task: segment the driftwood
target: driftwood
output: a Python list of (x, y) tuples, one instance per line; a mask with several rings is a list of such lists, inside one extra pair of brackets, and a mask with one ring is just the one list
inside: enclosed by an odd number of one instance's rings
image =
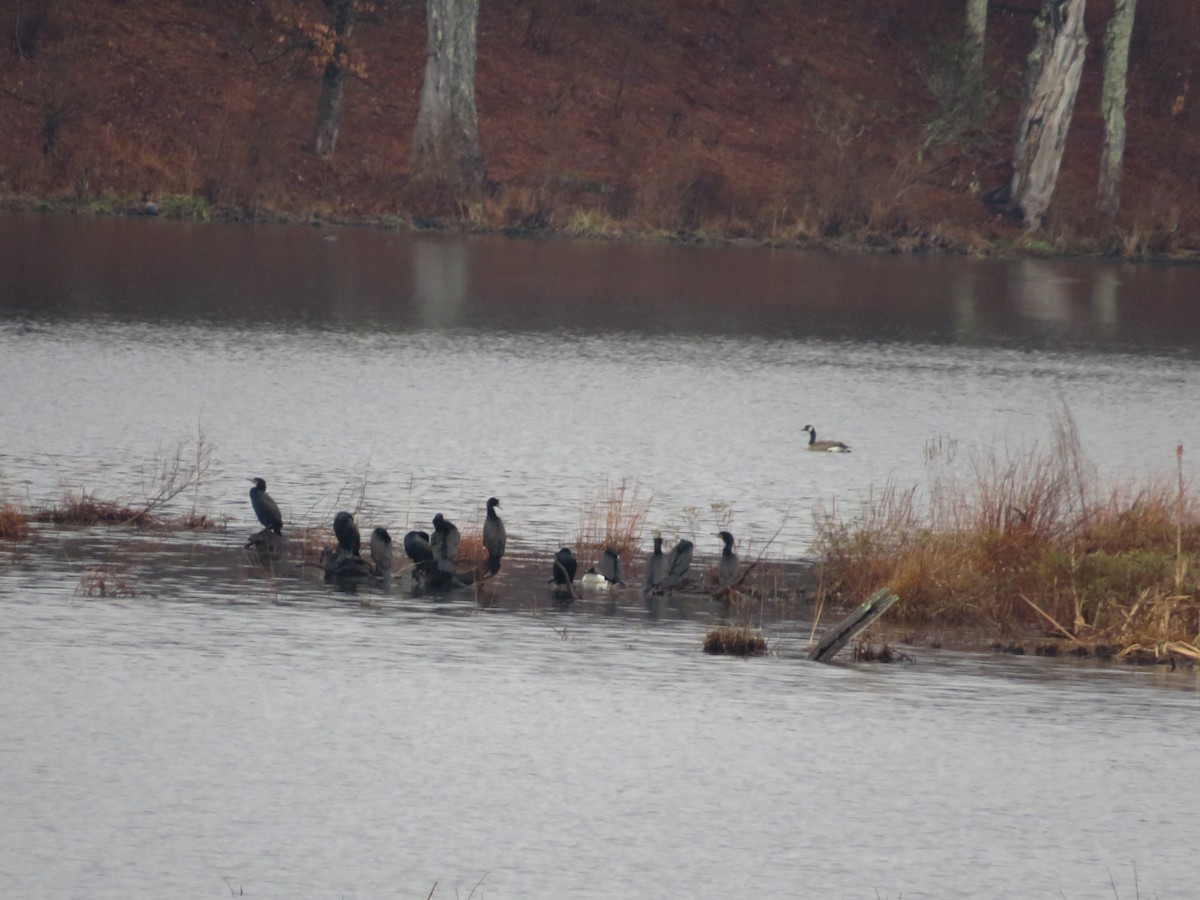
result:
[(873, 623), (900, 598), (885, 587), (875, 592), (861, 605), (825, 635), (809, 655), (809, 659), (818, 662), (828, 662), (856, 635)]

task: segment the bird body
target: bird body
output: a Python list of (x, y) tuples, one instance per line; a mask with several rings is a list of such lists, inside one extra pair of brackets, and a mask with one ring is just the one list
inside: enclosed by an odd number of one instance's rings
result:
[(375, 527), (372, 532), (370, 542), (370, 548), (372, 559), (378, 574), (385, 577), (390, 576), (392, 561), (392, 540), (386, 529), (382, 527)]
[(487, 513), (483, 528), (482, 542), (488, 554), (487, 565), (488, 572), (494, 575), (499, 572), (501, 561), (506, 549), (506, 530), (502, 520), (495, 512), (495, 508), (500, 505), (500, 501), (494, 497), (487, 499)]
[(281, 535), (282, 519), (279, 507), (266, 491), (266, 481), (261, 478), (252, 478), (253, 486), (250, 490), (249, 494), (253, 509), (257, 518), (265, 530)]
[(574, 580), (577, 572), (577, 559), (569, 548), (563, 546), (555, 555), (553, 567), (553, 582), (559, 586), (569, 587)]
[(666, 569), (665, 586), (669, 588), (677, 588), (681, 586), (684, 577), (687, 572), (694, 553), (694, 545), (692, 541), (685, 539), (681, 539), (666, 557)]
[(456, 526), (439, 513), (433, 519), (434, 531), (431, 541), (431, 548), (436, 567), (442, 573), (453, 573), (454, 567), (454, 560), (460, 541), (460, 533)]
[(734, 537), (729, 531), (720, 531), (717, 536), (723, 541), (724, 545), (717, 567), (717, 583), (720, 588), (727, 588), (735, 583), (738, 575), (739, 561), (737, 554), (733, 552)]
[(818, 441), (814, 427), (810, 424), (804, 426), (802, 430), (809, 433), (809, 441), (806, 448), (811, 451), (843, 453), (850, 453), (852, 448), (840, 441), (824, 440)]
[(599, 561), (599, 572), (609, 585), (623, 585), (619, 555), (612, 547), (606, 548)]
[(611, 583), (593, 566), (580, 579), (582, 585), (586, 588), (602, 590), (606, 590), (611, 587)]
[(346, 511), (341, 511), (336, 514), (333, 524), (333, 528), (340, 550), (355, 556), (360, 556), (361, 540), (359, 531), (354, 521), (352, 514)]
[(666, 558), (662, 551), (662, 544), (663, 540), (661, 536), (655, 536), (653, 540), (653, 552), (646, 558), (643, 582), (643, 592), (649, 593), (659, 590), (663, 585), (668, 571)]

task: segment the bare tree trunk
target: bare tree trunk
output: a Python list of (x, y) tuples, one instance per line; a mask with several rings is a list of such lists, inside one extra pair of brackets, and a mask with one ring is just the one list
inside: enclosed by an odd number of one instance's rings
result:
[(1046, 0), (1035, 25), (1038, 33), (1035, 45), (1028, 58), (1024, 97), (1016, 137), (1012, 178), (1008, 192), (1008, 202), (1029, 230), (1038, 228), (1052, 196), (1060, 167), (1083, 65), (1087, 41), (1083, 26), (1086, 0)]
[(967, 63), (968, 70), (977, 76), (981, 75), (983, 66), (987, 18), (988, 0), (967, 0), (966, 9), (966, 29)]
[(1101, 109), (1105, 125), (1105, 138), (1098, 187), (1098, 213), (1109, 220), (1115, 218), (1120, 209), (1120, 187), (1126, 131), (1125, 109), (1129, 50), (1137, 0), (1115, 0), (1115, 6), (1105, 32), (1105, 51)]
[(460, 199), (478, 194), (483, 189), (484, 163), (479, 145), (475, 90), (476, 34), (480, 0), (427, 0), (427, 58), (413, 142), (412, 171), (415, 183), (433, 188), (446, 199)]
[(349, 65), (350, 38), (355, 18), (354, 0), (332, 0), (334, 44), (323, 75), (321, 94), (318, 101), (317, 120), (314, 147), (316, 154), (324, 160), (333, 156), (339, 130), (343, 88)]

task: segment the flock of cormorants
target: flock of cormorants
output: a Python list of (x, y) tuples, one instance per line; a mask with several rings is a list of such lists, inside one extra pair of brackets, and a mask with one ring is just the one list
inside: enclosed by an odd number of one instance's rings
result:
[[(437, 588), (469, 585), (476, 579), (497, 575), (508, 543), (505, 525), (496, 511), (501, 502), (495, 497), (488, 498), (481, 540), (488, 557), (478, 572), (456, 573), (454, 561), (460, 542), (459, 529), (439, 512), (432, 520), (433, 533), (412, 529), (404, 535), (403, 548), (412, 565), (412, 576), (419, 586)], [(332, 522), (337, 548), (322, 550), (321, 563), (327, 580), (338, 581), (371, 578), (390, 578), (392, 565), (392, 539), (384, 527), (374, 527), (369, 541), (370, 561), (361, 557), (361, 537), (351, 512), (339, 511)], [(652, 553), (645, 560), (642, 587), (646, 595), (665, 593), (681, 587), (694, 555), (694, 542), (682, 538), (668, 551), (664, 551), (662, 536), (654, 536)], [(278, 505), (267, 492), (265, 479), (253, 478), (249, 494), (254, 513), (264, 529), (250, 538), (247, 547), (271, 550), (282, 535), (282, 516)], [(580, 580), (585, 587), (603, 588), (624, 585), (618, 552), (609, 546)], [(574, 599), (578, 561), (569, 547), (562, 547), (554, 556), (549, 584), (553, 584), (556, 597)], [(733, 549), (734, 537), (728, 530), (717, 533), (724, 546), (715, 571), (719, 590), (731, 589), (739, 581), (739, 559)], [(809, 434), (808, 451), (847, 453), (851, 448), (839, 441), (817, 440), (814, 426), (806, 425), (802, 430)]]
[[(508, 538), (503, 521), (496, 511), (501, 502), (493, 496), (488, 500), (481, 540), (488, 557), (477, 572), (456, 572), (454, 562), (460, 540), (459, 529), (439, 512), (433, 519), (433, 533), (412, 529), (404, 535), (403, 548), (412, 565), (412, 576), (419, 586), (433, 588), (464, 586), (499, 573)], [(322, 550), (321, 565), (329, 582), (371, 578), (390, 578), (392, 565), (392, 539), (384, 527), (373, 528), (369, 544), (370, 561), (361, 556), (361, 535), (351, 512), (339, 511), (332, 522), (337, 548)], [(664, 552), (662, 536), (654, 536), (654, 551), (646, 558), (642, 587), (646, 594), (666, 593), (681, 586), (693, 558), (694, 542), (683, 538), (668, 552)], [(254, 512), (264, 529), (251, 537), (246, 547), (271, 552), (282, 535), (282, 516), (278, 505), (267, 492), (265, 479), (255, 477), (249, 493)], [(605, 589), (625, 585), (618, 552), (609, 546), (580, 580), (584, 587)], [(549, 583), (553, 585), (556, 597), (574, 600), (578, 561), (570, 547), (563, 547), (554, 555)], [(734, 537), (728, 530), (718, 533), (724, 545), (717, 569), (717, 584), (720, 589), (732, 587), (738, 580), (739, 560), (733, 549)]]

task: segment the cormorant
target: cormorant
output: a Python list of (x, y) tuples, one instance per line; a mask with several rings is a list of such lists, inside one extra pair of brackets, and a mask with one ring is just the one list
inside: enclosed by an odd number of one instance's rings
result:
[(500, 501), (495, 497), (487, 499), (487, 512), (483, 528), (482, 543), (488, 554), (487, 569), (490, 574), (494, 575), (499, 572), (506, 545), (506, 530), (502, 520), (495, 512), (495, 508), (500, 505)]
[(811, 424), (805, 426), (800, 430), (808, 432), (810, 436), (807, 446), (808, 450), (813, 451), (846, 453), (851, 452), (851, 448), (847, 445), (839, 441), (825, 440), (817, 441), (815, 430)]
[(577, 559), (569, 548), (563, 547), (555, 554), (551, 580), (555, 586), (555, 592), (557, 596), (564, 596), (574, 600), (573, 584), (578, 566)]
[(392, 540), (386, 529), (382, 527), (375, 527), (372, 532), (370, 542), (370, 549), (373, 562), (378, 574), (383, 577), (389, 577), (392, 563)]
[(281, 535), (282, 519), (279, 507), (266, 491), (267, 484), (263, 478), (252, 478), (253, 486), (248, 493), (256, 516), (265, 530)]
[(612, 547), (605, 549), (599, 561), (599, 572), (610, 585), (624, 585), (621, 575), (621, 567), (619, 555)]
[(406, 555), (420, 568), (433, 562), (433, 555), (429, 534), (423, 531), (411, 530), (404, 535), (403, 544)]
[(659, 590), (662, 586), (667, 574), (667, 561), (662, 551), (662, 537), (656, 535), (653, 540), (654, 548), (652, 554), (646, 558), (643, 585), (643, 591), (648, 594)]
[(359, 556), (361, 544), (360, 533), (350, 512), (341, 511), (336, 514), (333, 524), (333, 528), (340, 549), (354, 556)]
[(431, 549), (438, 571), (443, 573), (452, 574), (454, 570), (454, 560), (460, 540), (459, 529), (439, 512), (433, 519), (434, 531), (431, 542)]
[(681, 539), (666, 557), (666, 575), (664, 581), (665, 586), (670, 589), (680, 587), (684, 576), (688, 570), (694, 551), (694, 545), (692, 541), (685, 539)]
[(717, 566), (717, 583), (720, 588), (727, 588), (734, 584), (737, 580), (739, 565), (738, 557), (733, 551), (734, 537), (729, 531), (720, 531), (717, 536), (723, 541), (724, 545), (720, 559)]

